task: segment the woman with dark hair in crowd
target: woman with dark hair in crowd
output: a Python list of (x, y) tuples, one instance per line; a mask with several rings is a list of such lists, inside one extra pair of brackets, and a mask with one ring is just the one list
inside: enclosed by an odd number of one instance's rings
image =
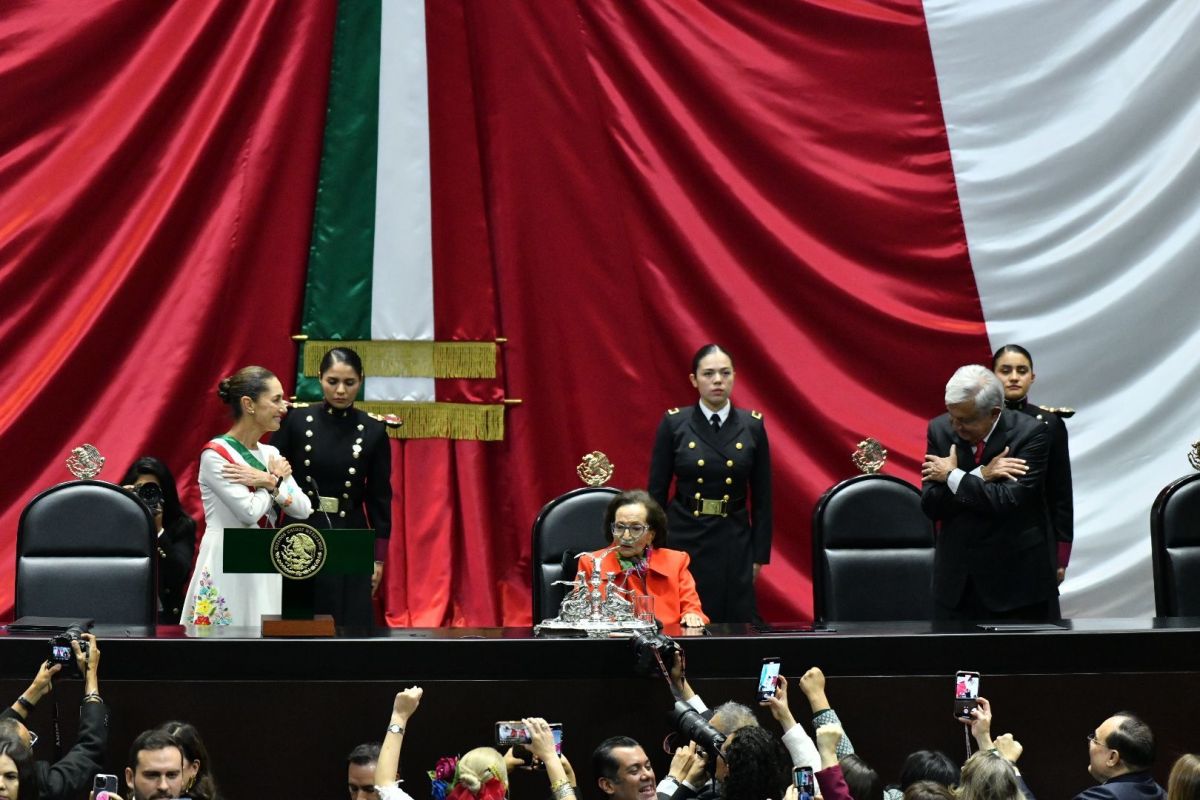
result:
[(338, 347), (327, 352), (319, 365), (319, 378), (324, 400), (320, 405), (297, 404), (270, 441), (293, 467), (295, 479), (314, 505), (313, 525), (326, 528), (375, 529), (375, 567), (372, 575), (339, 575), (320, 573), (315, 579), (314, 611), (332, 614), (338, 625), (370, 629), (374, 620), (372, 596), (379, 588), (391, 527), (391, 446), (384, 422), (353, 406), (363, 384), (364, 373), (361, 358), (353, 349)]
[(908, 755), (901, 766), (898, 786), (889, 786), (885, 791), (885, 800), (898, 800), (912, 786), (919, 783), (936, 783), (948, 788), (953, 788), (958, 785), (960, 778), (960, 767), (947, 755), (941, 751), (919, 750)]
[[(689, 556), (685, 553), (667, 548), (666, 514), (645, 490), (628, 490), (616, 496), (609, 502), (604, 519), (604, 534), (611, 536), (616, 549), (603, 556), (601, 572), (614, 572), (616, 585), (637, 595), (654, 597), (654, 612), (657, 619), (665, 625), (681, 625), (701, 628), (707, 621), (689, 569)], [(609, 547), (579, 558), (579, 569), (586, 576), (593, 570), (595, 562)]]
[[(151, 456), (139, 457), (130, 467), (122, 480), (124, 487), (140, 497), (152, 513), (158, 532), (158, 545), (159, 621), (163, 624), (179, 624), (184, 598), (184, 593), (195, 553), (196, 521), (182, 509), (174, 477), (164, 462)], [(157, 486), (157, 492), (141, 488), (148, 485)]]
[(737, 409), (730, 400), (734, 382), (733, 362), (729, 353), (715, 343), (703, 346), (693, 357), (690, 381), (700, 395), (696, 405), (668, 410), (659, 426), (653, 448), (647, 490), (666, 511), (672, 542), (691, 557), (691, 569), (705, 613), (715, 622), (750, 622), (756, 615), (754, 584), (760, 569), (770, 558), (772, 531), (770, 450), (761, 413)]
[(1200, 800), (1200, 755), (1192, 754), (1184, 754), (1177, 759), (1169, 775), (1167, 790), (1167, 800)]
[(37, 800), (39, 792), (35, 767), (31, 751), (16, 738), (6, 735), (0, 737), (0, 800), (19, 800), (22, 796), (31, 800)]
[(265, 435), (278, 429), (288, 406), (280, 381), (268, 369), (250, 365), (218, 383), (217, 396), (230, 407), (233, 423), (228, 432), (209, 441), (202, 450), (198, 477), (205, 516), (206, 528), (182, 615), (184, 624), (258, 626), (263, 614), (279, 614), (281, 606), (281, 577), (277, 574), (224, 572), (225, 528), (274, 527), (284, 512), (296, 519), (306, 519), (313, 510), (309, 499), (293, 481), (291, 466), (271, 445), (259, 443)]
[(844, 779), (854, 800), (880, 800), (883, 796), (883, 786), (881, 776), (859, 756), (853, 753), (843, 756), (839, 759)]
[(220, 795), (213, 776), (210, 756), (197, 729), (189, 723), (178, 721), (170, 721), (161, 725), (160, 729), (175, 739), (182, 748), (185, 761), (184, 793), (191, 800), (220, 800)]
[[(1058, 414), (1030, 403), (1027, 396), (1036, 377), (1031, 354), (1023, 346), (1007, 343), (993, 354), (993, 370), (1003, 384), (1006, 407), (1034, 417), (1045, 424), (1050, 439), (1043, 486), (1048, 528), (1052, 532), (1050, 556), (1055, 564), (1057, 581), (1061, 584), (1064, 580), (1073, 540), (1073, 496), (1068, 434), (1066, 426)], [(1052, 604), (1057, 607), (1057, 597)]]
[(792, 782), (791, 778), (792, 760), (786, 749), (778, 737), (762, 727), (746, 727), (740, 729), (733, 735), (724, 748), (724, 757), (718, 761), (716, 776), (721, 785), (721, 800), (782, 800)]

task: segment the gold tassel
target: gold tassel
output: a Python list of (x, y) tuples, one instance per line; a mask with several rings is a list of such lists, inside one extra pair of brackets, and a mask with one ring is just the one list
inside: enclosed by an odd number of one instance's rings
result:
[(491, 441), (502, 441), (504, 437), (504, 404), (490, 404), (367, 401), (355, 404), (365, 411), (381, 415), (394, 414), (404, 422), (399, 428), (388, 428), (388, 435), (398, 439), (419, 439), (438, 438), (460, 440)]
[(396, 377), (469, 378), (495, 379), (498, 348), (497, 342), (386, 341), (382, 340), (358, 341), (309, 340), (302, 343), (304, 375), (311, 377), (318, 377), (320, 362), (328, 352), (336, 347), (347, 347), (356, 351), (362, 359), (366, 376)]

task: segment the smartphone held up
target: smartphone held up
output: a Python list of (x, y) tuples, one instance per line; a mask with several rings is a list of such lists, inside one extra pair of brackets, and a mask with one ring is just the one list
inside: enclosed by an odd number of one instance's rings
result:
[(963, 671), (956, 672), (954, 703), (954, 713), (956, 717), (969, 719), (973, 710), (977, 708), (979, 695), (980, 675), (977, 671)]
[(778, 680), (780, 673), (780, 659), (776, 657), (763, 658), (756, 696), (758, 701), (762, 702), (774, 698), (777, 690)]

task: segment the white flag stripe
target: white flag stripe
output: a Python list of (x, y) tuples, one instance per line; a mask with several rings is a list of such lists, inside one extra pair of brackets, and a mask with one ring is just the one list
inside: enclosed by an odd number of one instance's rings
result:
[(1064, 616), (1145, 616), (1154, 611), (1149, 541), (1149, 511), (1160, 488), (1189, 471), (1185, 456), (1200, 410), (1200, 317), (1195, 311), (1200, 281), (1194, 255), (1200, 247), (1200, 2), (1029, 0), (965, 3), (955, 0), (926, 0), (925, 10), (970, 254), (992, 348), (1013, 341), (1033, 352), (1037, 379), (1029, 396), (1035, 403), (1075, 406), (1080, 412), (1069, 421), (1076, 515), (1076, 541), (1062, 603)]
[[(434, 336), (433, 273), (431, 237), (428, 89), (423, 2), (383, 2), (382, 9), (379, 115), (371, 333), (374, 340), (432, 340)], [(370, 378), (365, 387), (368, 400), (434, 400), (433, 378)]]

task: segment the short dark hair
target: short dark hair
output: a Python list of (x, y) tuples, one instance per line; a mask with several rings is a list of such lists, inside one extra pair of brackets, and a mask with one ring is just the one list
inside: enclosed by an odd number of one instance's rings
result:
[(344, 363), (351, 367), (360, 379), (364, 376), (363, 364), (359, 355), (355, 350), (344, 347), (335, 347), (328, 351), (321, 360), (319, 367), (319, 374), (323, 374), (336, 363)]
[(597, 778), (616, 779), (620, 768), (619, 764), (613, 756), (612, 751), (617, 748), (626, 748), (641, 747), (640, 743), (628, 736), (614, 736), (603, 741), (594, 751), (592, 755), (593, 772)]
[(956, 786), (960, 781), (960, 768), (949, 756), (940, 751), (918, 750), (908, 755), (903, 763), (899, 776), (899, 783), (901, 790), (905, 790), (910, 786), (921, 781), (932, 781), (948, 787)]
[(634, 489), (624, 491), (614, 497), (607, 506), (604, 519), (604, 535), (606, 539), (610, 538), (616, 512), (619, 508), (630, 505), (639, 504), (644, 505), (647, 511), (647, 523), (654, 532), (653, 547), (665, 547), (667, 540), (667, 520), (666, 515), (662, 508), (649, 493), (641, 489)]
[(138, 754), (143, 751), (153, 751), (174, 747), (180, 752), (181, 762), (186, 757), (185, 748), (176, 737), (161, 728), (155, 728), (144, 731), (135, 739), (130, 747), (128, 758), (128, 767), (136, 773), (138, 764)]
[(872, 768), (857, 754), (852, 753), (842, 757), (839, 761), (845, 781), (854, 800), (881, 800), (883, 793), (882, 779), (878, 773)]
[(362, 743), (357, 746), (351, 751), (347, 757), (347, 764), (364, 766), (378, 762), (381, 747), (381, 743), (378, 742)]
[(786, 749), (778, 737), (762, 727), (746, 727), (739, 730), (726, 747), (724, 757), (730, 771), (724, 782), (722, 800), (781, 800), (791, 782), (791, 760)]
[(1033, 360), (1031, 355), (1028, 350), (1021, 346), (1016, 344), (1006, 344), (995, 351), (993, 355), (993, 368), (994, 370), (1000, 358), (1006, 353), (1013, 353), (1024, 357), (1029, 363), (1031, 371), (1033, 367)]
[(1109, 734), (1104, 744), (1119, 753), (1121, 759), (1131, 770), (1138, 771), (1150, 768), (1155, 760), (1155, 740), (1149, 725), (1135, 714), (1121, 710), (1112, 716), (1123, 718), (1116, 730)]
[(733, 356), (723, 347), (714, 343), (710, 343), (704, 345), (695, 352), (692, 361), (691, 374), (695, 374), (698, 369), (700, 361), (707, 356), (717, 353), (722, 353), (730, 359), (730, 364), (733, 365)]
[(153, 456), (141, 456), (129, 468), (121, 481), (121, 485), (133, 485), (140, 476), (147, 475), (155, 478), (161, 490), (163, 500), (162, 505), (163, 527), (168, 529), (184, 515), (179, 498), (176, 482), (172, 473), (163, 461)]

